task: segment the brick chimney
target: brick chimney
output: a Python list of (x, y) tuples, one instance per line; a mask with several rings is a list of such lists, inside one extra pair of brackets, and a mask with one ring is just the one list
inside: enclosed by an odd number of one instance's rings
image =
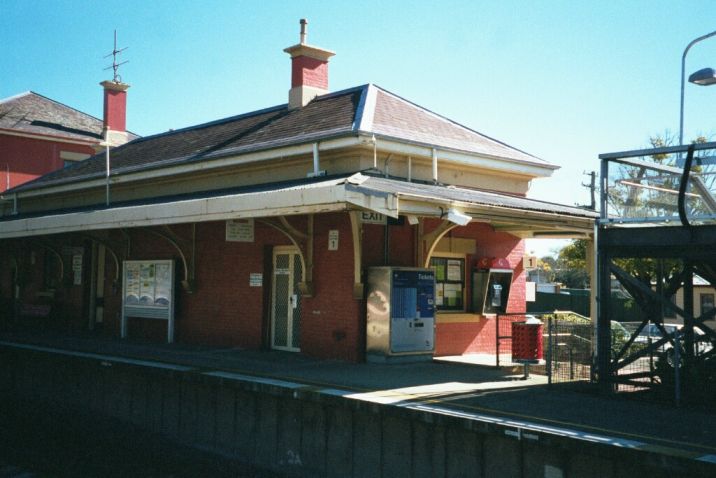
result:
[(104, 90), (103, 139), (112, 146), (118, 146), (128, 142), (128, 134), (126, 130), (126, 91), (130, 85), (117, 81), (111, 81), (107, 80), (100, 83)]
[(334, 52), (306, 44), (307, 30), (306, 32), (307, 20), (301, 18), (300, 43), (283, 50), (291, 55), (292, 65), (292, 71), (291, 88), (289, 92), (289, 110), (305, 106), (316, 96), (328, 93), (328, 59), (336, 54)]

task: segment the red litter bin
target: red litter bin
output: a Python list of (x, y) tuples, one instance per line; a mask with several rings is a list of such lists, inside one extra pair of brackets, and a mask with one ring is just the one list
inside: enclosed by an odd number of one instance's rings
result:
[(543, 358), (543, 342), (542, 338), (543, 332), (543, 324), (540, 320), (533, 316), (528, 316), (526, 321), (512, 322), (512, 358), (513, 362), (536, 363)]

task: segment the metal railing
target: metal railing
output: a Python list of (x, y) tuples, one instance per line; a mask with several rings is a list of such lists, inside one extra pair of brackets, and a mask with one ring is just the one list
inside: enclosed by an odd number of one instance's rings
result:
[(601, 154), (601, 214), (600, 225), (607, 227), (623, 227), (631, 224), (652, 225), (716, 224), (716, 142)]
[[(497, 367), (504, 365), (503, 352), (511, 351), (512, 340), (511, 327), (513, 322), (524, 321), (528, 315), (540, 319), (543, 323), (543, 330), (542, 334), (545, 372), (548, 378), (548, 383), (559, 383), (591, 379), (591, 368), (593, 353), (592, 347), (594, 330), (593, 322), (588, 318), (570, 311), (555, 311), (551, 312), (541, 312), (498, 314), (495, 319), (495, 363)], [(508, 347), (504, 342), (510, 342)]]

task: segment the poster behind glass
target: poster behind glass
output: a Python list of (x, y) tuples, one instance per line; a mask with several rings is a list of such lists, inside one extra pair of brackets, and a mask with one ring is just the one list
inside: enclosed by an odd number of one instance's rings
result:
[(128, 306), (142, 306), (166, 308), (170, 306), (172, 298), (173, 278), (171, 263), (167, 261), (127, 261), (124, 265), (124, 304)]

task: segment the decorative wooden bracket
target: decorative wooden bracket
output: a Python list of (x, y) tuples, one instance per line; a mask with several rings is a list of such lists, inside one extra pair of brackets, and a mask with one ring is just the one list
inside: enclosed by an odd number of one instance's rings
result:
[(170, 226), (163, 226), (159, 229), (147, 228), (145, 230), (168, 241), (178, 252), (182, 261), (184, 273), (184, 278), (181, 282), (182, 288), (188, 293), (192, 293), (195, 289), (195, 271), (196, 249), (196, 224), (192, 223), (192, 227), (191, 238), (182, 238), (173, 231)]
[(444, 236), (458, 225), (449, 221), (444, 220), (440, 225), (428, 233), (423, 234), (421, 237), (421, 247), (420, 249), (422, 253), (421, 260), (423, 267), (429, 267), (431, 257), (438, 243)]
[(111, 241), (105, 237), (101, 237), (98, 233), (86, 232), (84, 233), (80, 233), (79, 236), (88, 239), (104, 246), (105, 248), (111, 255), (115, 264), (114, 286), (118, 284), (121, 267), (119, 256), (116, 251), (124, 245), (116, 241)]
[(314, 217), (311, 213), (307, 219), (307, 229), (306, 233), (300, 231), (290, 224), (284, 216), (279, 217), (277, 221), (271, 218), (257, 219), (258, 222), (269, 226), (281, 232), (298, 248), (300, 257), (302, 262), (302, 279), (298, 286), (303, 296), (310, 297), (314, 294), (313, 282), (312, 278), (314, 265), (313, 257), (314, 225)]
[(53, 254), (58, 260), (59, 265), (58, 277), (61, 281), (64, 277), (65, 264), (61, 253), (56, 249), (42, 240), (34, 239), (29, 242), (30, 246), (38, 247), (47, 250)]
[(350, 211), (349, 213), (350, 217), (354, 257), (354, 278), (353, 295), (354, 299), (362, 299), (364, 296), (364, 285), (362, 281), (362, 248), (363, 226), (359, 216), (360, 212), (358, 211)]

